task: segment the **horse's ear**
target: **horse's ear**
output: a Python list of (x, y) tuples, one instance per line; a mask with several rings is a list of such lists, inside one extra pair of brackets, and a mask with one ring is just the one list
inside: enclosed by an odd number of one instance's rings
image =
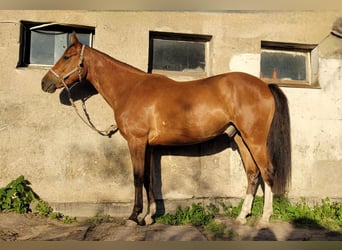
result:
[(79, 43), (79, 41), (76, 35), (76, 33), (77, 32), (73, 31), (71, 37), (71, 44), (75, 44)]

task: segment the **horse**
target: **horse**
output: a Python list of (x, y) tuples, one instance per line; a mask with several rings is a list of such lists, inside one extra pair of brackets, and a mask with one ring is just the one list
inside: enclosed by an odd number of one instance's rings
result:
[[(153, 165), (151, 160), (154, 146), (175, 146), (196, 144), (207, 141), (225, 133), (232, 137), (236, 144), (244, 166), (247, 179), (247, 188), (241, 211), (236, 219), (239, 223), (246, 224), (246, 217), (250, 215), (259, 180), (263, 181), (264, 200), (263, 213), (258, 225), (267, 225), (273, 212), (273, 195), (287, 193), (291, 176), (291, 153), (290, 120), (288, 102), (284, 92), (275, 84), (268, 84), (256, 77), (242, 72), (230, 72), (192, 81), (179, 82), (162, 75), (148, 73), (118, 60), (98, 50), (82, 44), (73, 31), (70, 40), (71, 44), (57, 62), (42, 78), (41, 85), (43, 91), (53, 93), (60, 88), (67, 87), (79, 81), (88, 80), (113, 110), (116, 123), (120, 134), (127, 142), (133, 168), (134, 190), (134, 206), (126, 222), (149, 225), (155, 222), (156, 204), (153, 187)], [(142, 220), (137, 220), (143, 209), (143, 185), (146, 191), (147, 212)]]

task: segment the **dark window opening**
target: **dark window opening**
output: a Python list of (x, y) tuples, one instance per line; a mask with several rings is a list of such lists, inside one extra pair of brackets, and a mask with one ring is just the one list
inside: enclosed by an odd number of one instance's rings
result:
[(51, 23), (39, 23), (35, 22), (21, 21), (20, 44), (18, 67), (25, 67), (29, 65), (54, 65), (70, 44), (70, 37), (73, 31), (75, 31), (79, 40), (85, 45), (92, 46), (93, 36), (95, 34), (95, 30), (93, 27), (89, 27), (73, 25), (66, 25)]
[(312, 45), (292, 43), (274, 42), (262, 41), (261, 44), (260, 77), (266, 82), (275, 83), (286, 86), (312, 86), (316, 87), (318, 84), (318, 50), (317, 45)]
[(162, 32), (158, 32), (150, 31), (149, 60), (148, 72), (150, 73), (155, 70), (179, 72), (205, 72), (206, 68), (207, 46), (207, 42), (211, 41), (211, 36), (207, 35), (199, 35), (185, 34)]
[(292, 80), (304, 81), (307, 79), (306, 72), (306, 54), (280, 52), (272, 51), (265, 51), (261, 53), (261, 67), (262, 77), (265, 78), (275, 79)]

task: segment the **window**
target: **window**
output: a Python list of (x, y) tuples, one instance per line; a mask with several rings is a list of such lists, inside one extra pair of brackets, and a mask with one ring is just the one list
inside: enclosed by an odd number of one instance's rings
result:
[(61, 56), (65, 50), (70, 44), (70, 37), (72, 32), (75, 31), (80, 41), (88, 46), (92, 46), (92, 42), (95, 29), (93, 27), (89, 27), (68, 25), (64, 25), (53, 23), (39, 23), (35, 22), (21, 21), (20, 47), (18, 67), (24, 67), (30, 65), (39, 65), (44, 66), (53, 65)]
[(212, 36), (208, 35), (198, 35), (151, 31), (149, 41), (149, 58), (148, 73), (160, 73), (169, 75), (192, 76), (206, 76), (208, 51), (208, 42), (211, 40)]
[(261, 63), (260, 67), (261, 69), (260, 76), (265, 82), (275, 83), (286, 86), (307, 87), (318, 87), (318, 50), (316, 45), (310, 45), (290, 43), (280, 43), (261, 41)]

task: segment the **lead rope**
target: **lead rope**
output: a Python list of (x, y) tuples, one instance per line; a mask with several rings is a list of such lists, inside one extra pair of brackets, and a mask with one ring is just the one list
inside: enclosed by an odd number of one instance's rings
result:
[(65, 83), (63, 78), (62, 81), (62, 82), (66, 90), (67, 90), (69, 102), (70, 102), (76, 113), (83, 122), (90, 128), (98, 133), (103, 136), (108, 136), (109, 138), (118, 131), (118, 127), (114, 124), (109, 126), (108, 128), (104, 130), (100, 130), (95, 127), (90, 118), (90, 116), (86, 109), (85, 102), (86, 101), (82, 100), (82, 108), (86, 118), (87, 118), (87, 121), (85, 120), (78, 110), (77, 106), (76, 106), (74, 101), (71, 95), (71, 92), (68, 86)]
[(81, 71), (81, 65), (83, 64), (84, 56), (84, 51), (85, 45), (83, 45), (82, 48), (79, 66), (67, 74), (63, 77), (60, 77), (54, 70), (50, 69), (50, 72), (56, 77), (61, 80), (62, 83), (67, 92), (69, 101), (74, 109), (76, 113), (83, 122), (90, 128), (98, 133), (103, 136), (108, 136), (109, 138), (118, 131), (118, 127), (114, 124), (109, 126), (108, 128), (104, 130), (100, 130), (96, 128), (94, 124), (91, 121), (89, 114), (86, 109), (85, 102), (82, 98), (82, 108), (85, 115), (87, 119), (87, 121), (85, 120), (78, 110), (72, 97), (70, 89), (67, 85), (64, 80), (65, 79), (71, 75), (76, 72), (78, 72), (79, 76), (79, 82), (83, 81), (82, 80)]

